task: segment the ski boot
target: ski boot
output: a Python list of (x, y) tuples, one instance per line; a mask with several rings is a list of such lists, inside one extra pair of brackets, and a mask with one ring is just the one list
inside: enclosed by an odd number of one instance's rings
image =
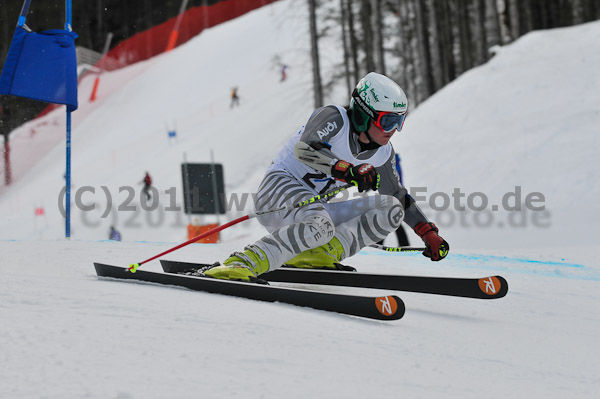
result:
[(345, 253), (343, 247), (338, 239), (334, 237), (330, 242), (319, 247), (305, 251), (286, 262), (287, 263), (283, 266), (295, 268), (341, 270), (347, 271), (356, 271), (356, 269), (350, 266), (343, 265), (339, 262), (345, 257)]
[(265, 253), (258, 247), (252, 245), (246, 247), (244, 252), (234, 252), (223, 264), (217, 263), (202, 272), (204, 276), (220, 279), (260, 283), (267, 284), (265, 280), (259, 279), (257, 276), (269, 270), (269, 263)]

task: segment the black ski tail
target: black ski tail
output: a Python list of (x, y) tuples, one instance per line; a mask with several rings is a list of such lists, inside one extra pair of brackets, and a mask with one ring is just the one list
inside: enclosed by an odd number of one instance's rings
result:
[[(270, 282), (275, 282), (342, 286), (391, 290), (481, 299), (495, 299), (504, 297), (508, 291), (508, 282), (501, 276), (489, 276), (481, 278), (464, 278), (397, 275), (376, 274), (330, 270), (296, 269), (289, 269), (282, 268), (263, 274), (260, 277)], [(197, 270), (207, 265), (201, 264), (160, 260), (164, 271), (168, 273), (179, 273)]]

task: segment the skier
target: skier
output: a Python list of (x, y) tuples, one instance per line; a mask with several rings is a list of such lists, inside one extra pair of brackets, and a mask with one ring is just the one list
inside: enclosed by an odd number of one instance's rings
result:
[(235, 106), (239, 106), (239, 97), (237, 93), (238, 88), (237, 87), (233, 87), (231, 91), (231, 99), (230, 108), (232, 108)]
[(144, 185), (142, 192), (146, 195), (146, 200), (150, 202), (151, 197), (150, 190), (152, 183), (152, 179), (148, 172), (146, 171), (143, 179), (140, 183)]
[(335, 105), (321, 107), (314, 111), (304, 127), (288, 141), (269, 167), (259, 187), (254, 203), (256, 211), (272, 209), (286, 204), (299, 202), (347, 183), (355, 184), (360, 192), (378, 191), (378, 194), (335, 203), (316, 202), (290, 211), (259, 216), (258, 220), (270, 233), (240, 252), (235, 252), (222, 263), (217, 263), (203, 272), (206, 276), (231, 280), (256, 281), (259, 275), (287, 264), (296, 267), (342, 269), (341, 261), (356, 254), (364, 247), (380, 241), (397, 229), (403, 219), (423, 240), (427, 248), (422, 254), (436, 262), (447, 256), (449, 245), (438, 233), (437, 227), (427, 219), (399, 181), (395, 166), (395, 156), (390, 140), (396, 130), (401, 130), (408, 110), (406, 95), (398, 85), (386, 76), (371, 72), (361, 79), (352, 94), (350, 105), (345, 108)]

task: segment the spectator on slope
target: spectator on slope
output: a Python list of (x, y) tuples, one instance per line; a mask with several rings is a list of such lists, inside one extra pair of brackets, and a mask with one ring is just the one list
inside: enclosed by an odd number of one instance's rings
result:
[(232, 108), (235, 106), (239, 106), (239, 97), (237, 93), (238, 89), (237, 87), (233, 87), (231, 91), (231, 101), (230, 108)]
[(146, 200), (149, 201), (151, 200), (151, 196), (150, 189), (152, 185), (152, 179), (148, 172), (146, 171), (143, 179), (140, 183), (144, 185), (142, 192), (146, 195)]
[(121, 241), (121, 236), (120, 232), (115, 229), (114, 226), (110, 226), (109, 240), (117, 241)]

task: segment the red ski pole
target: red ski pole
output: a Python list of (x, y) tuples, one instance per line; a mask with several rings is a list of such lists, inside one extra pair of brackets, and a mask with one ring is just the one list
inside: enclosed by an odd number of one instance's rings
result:
[(141, 265), (195, 242), (205, 237), (219, 232), (227, 228), (244, 221), (259, 216), (302, 207), (313, 203), (317, 201), (327, 202), (331, 198), (343, 191), (353, 186), (353, 184), (346, 184), (324, 194), (318, 195), (290, 206), (283, 206), (279, 208), (251, 213), (222, 225), (209, 230), (199, 235), (192, 238), (185, 242), (163, 252), (143, 261), (129, 265), (128, 270), (134, 274)]

